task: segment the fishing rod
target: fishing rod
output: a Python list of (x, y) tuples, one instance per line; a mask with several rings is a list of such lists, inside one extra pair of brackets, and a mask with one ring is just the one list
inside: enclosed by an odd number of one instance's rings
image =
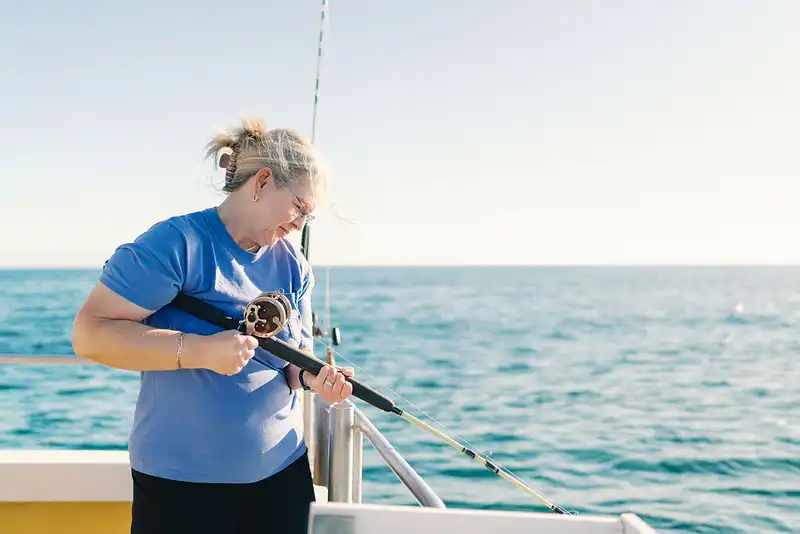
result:
[[(315, 85), (312, 117), (311, 136), (310, 143), (314, 144), (315, 140), (317, 111), (319, 99), (320, 76), (324, 36), (325, 15), (327, 10), (327, 0), (321, 0), (321, 14), (319, 31)], [(310, 232), (309, 224), (305, 224), (302, 231), (301, 244), (301, 251), (306, 258), (309, 258)]]
[[(314, 93), (310, 143), (314, 145), (316, 138), (316, 130), (322, 62), (326, 15), (328, 8), (328, 0), (321, 0), (320, 9), (320, 20), (317, 51), (315, 85)], [(339, 329), (334, 327), (328, 333), (330, 313), (330, 268), (326, 267), (325, 305), (326, 309), (324, 327), (320, 325), (318, 315), (312, 311), (312, 330), (314, 337), (320, 338), (329, 336), (333, 345), (339, 345), (341, 340)], [(306, 223), (303, 227), (301, 236), (300, 247), (301, 254), (310, 262), (310, 244), (311, 230), (310, 225)]]
[[(245, 306), (242, 320), (228, 316), (221, 310), (202, 300), (180, 293), (172, 300), (172, 305), (221, 328), (238, 331), (256, 338), (261, 348), (285, 361), (313, 374), (317, 375), (326, 363), (312, 355), (295, 348), (274, 336), (285, 329), (292, 314), (292, 308), (287, 298), (279, 291), (271, 291), (260, 294)], [(489, 470), (503, 478), (537, 499), (554, 513), (572, 515), (573, 513), (554, 503), (532, 488), (520, 479), (486, 457), (425, 422), (399, 408), (392, 399), (357, 379), (345, 376), (345, 380), (351, 384), (353, 389), (352, 395), (380, 410), (396, 415), (439, 438), (443, 442), (483, 465)], [(253, 357), (256, 361), (262, 363), (258, 357)]]

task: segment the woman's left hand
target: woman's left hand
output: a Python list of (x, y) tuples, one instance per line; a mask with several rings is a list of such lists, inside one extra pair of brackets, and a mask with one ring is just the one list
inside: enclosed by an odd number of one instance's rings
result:
[(352, 393), (352, 384), (346, 382), (345, 377), (354, 377), (354, 370), (350, 367), (344, 367), (336, 368), (326, 365), (321, 368), (319, 373), (315, 377), (310, 371), (300, 371), (305, 373), (304, 378), (305, 383), (313, 390), (320, 395), (327, 401), (332, 403), (341, 402), (348, 398)]

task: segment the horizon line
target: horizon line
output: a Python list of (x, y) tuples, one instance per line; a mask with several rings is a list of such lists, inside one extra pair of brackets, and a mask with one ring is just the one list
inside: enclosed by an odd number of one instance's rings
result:
[[(727, 267), (800, 267), (800, 263), (691, 263), (612, 263), (523, 263), (493, 264), (468, 263), (460, 264), (435, 263), (427, 264), (423, 263), (407, 264), (400, 263), (396, 264), (316, 264), (312, 263), (312, 269), (328, 269), (341, 268), (345, 269), (394, 268), (629, 268), (633, 267), (652, 268)], [(91, 265), (84, 266), (76, 265), (0, 265), (0, 271), (84, 271), (101, 270), (103, 266)]]

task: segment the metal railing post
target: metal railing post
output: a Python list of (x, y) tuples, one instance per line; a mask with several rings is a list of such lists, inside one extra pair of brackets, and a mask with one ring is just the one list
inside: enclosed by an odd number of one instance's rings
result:
[(317, 453), (317, 444), (315, 435), (314, 414), (315, 414), (314, 405), (313, 392), (300, 390), (300, 397), (302, 405), (303, 429), (304, 438), (308, 451), (308, 456), (310, 467), (313, 473), (315, 462), (315, 457)]
[(314, 418), (314, 442), (313, 475), (314, 484), (320, 486), (329, 487), (329, 468), (330, 434), (329, 409), (330, 404), (318, 395), (310, 395), (313, 400)]
[(331, 439), (330, 458), (328, 497), (329, 501), (351, 503), (353, 495), (353, 434), (352, 429), (354, 425), (354, 406), (349, 403), (343, 402), (331, 405), (329, 410), (330, 418), (330, 435)]
[(362, 486), (363, 464), (363, 434), (358, 426), (354, 424), (351, 428), (353, 445), (352, 450), (352, 475), (353, 479), (352, 488), (352, 503), (362, 503)]

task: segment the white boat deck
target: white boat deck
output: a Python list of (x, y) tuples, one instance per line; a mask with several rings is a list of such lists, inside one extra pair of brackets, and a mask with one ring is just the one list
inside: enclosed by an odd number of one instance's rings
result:
[(470, 534), (620, 534), (657, 534), (636, 515), (626, 514), (619, 516), (601, 516), (559, 515), (551, 513), (538, 513), (457, 509), (444, 509), (386, 505), (331, 503), (316, 503), (312, 505), (308, 534), (409, 534), (438, 534), (447, 533)]

